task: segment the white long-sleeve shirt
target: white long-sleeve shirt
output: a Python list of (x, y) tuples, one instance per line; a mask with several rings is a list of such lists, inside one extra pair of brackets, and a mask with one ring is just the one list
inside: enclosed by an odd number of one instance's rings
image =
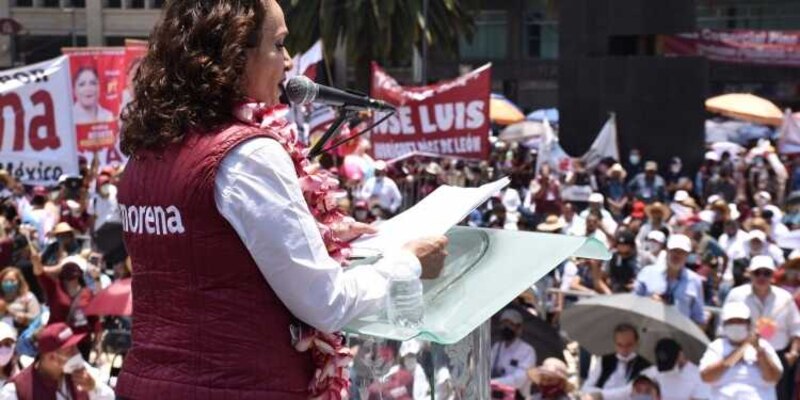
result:
[(386, 255), (371, 267), (361, 267), (346, 271), (328, 255), (316, 223), (305, 202), (293, 164), (288, 154), (277, 141), (265, 138), (257, 138), (246, 141), (230, 151), (222, 161), (215, 179), (215, 199), (218, 211), (233, 227), (250, 253), (268, 283), (292, 314), (308, 324), (324, 332), (338, 331), (356, 317), (376, 312), (383, 306), (393, 268), (415, 268), (418, 276), (419, 264), (411, 253), (399, 250), (395, 253)]
[[(114, 390), (99, 378), (100, 374), (98, 370), (84, 362), (86, 370), (95, 382), (95, 388), (87, 393), (90, 400), (112, 400), (116, 398)], [(6, 383), (0, 391), (0, 400), (16, 400), (18, 399), (16, 387), (13, 383)], [(59, 385), (59, 389), (56, 393), (55, 400), (70, 400), (63, 394), (70, 394), (69, 388), (66, 383), (66, 380), (62, 379)]]
[(506, 343), (501, 341), (496, 343), (492, 346), (490, 358), (491, 366), (492, 370), (503, 370), (503, 375), (493, 379), (492, 380), (502, 384), (516, 388), (526, 399), (530, 397), (530, 392), (531, 382), (527, 375), (527, 371), (536, 366), (537, 360), (535, 349), (529, 344), (518, 338), (516, 338), (510, 345), (506, 345)]
[(598, 393), (602, 395), (603, 400), (625, 400), (629, 399), (631, 392), (631, 387), (630, 378), (627, 374), (627, 362), (632, 362), (636, 354), (631, 354), (627, 359), (627, 361), (623, 361), (621, 356), (617, 355), (618, 361), (615, 371), (611, 373), (602, 388), (596, 385), (602, 373), (602, 362), (600, 357), (593, 357), (591, 367), (588, 376), (581, 389), (584, 394), (593, 393)]

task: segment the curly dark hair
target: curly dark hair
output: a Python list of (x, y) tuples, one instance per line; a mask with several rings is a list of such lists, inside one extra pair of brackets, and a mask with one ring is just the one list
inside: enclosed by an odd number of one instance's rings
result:
[(141, 150), (157, 150), (171, 143), (179, 142), (189, 131), (205, 132), (228, 123), (233, 119), (233, 107), (244, 99), (243, 82), (248, 50), (257, 47), (261, 38), (261, 27), (266, 15), (267, 0), (170, 0), (165, 4), (162, 17), (150, 36), (148, 52), (142, 61), (134, 79), (134, 98), (124, 111), (121, 119), (123, 124), (121, 146), (123, 152), (130, 156)]

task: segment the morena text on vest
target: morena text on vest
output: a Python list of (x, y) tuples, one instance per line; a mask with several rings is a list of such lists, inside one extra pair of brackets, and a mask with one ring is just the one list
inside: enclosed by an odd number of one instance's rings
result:
[(127, 206), (121, 203), (119, 206), (122, 222), (124, 232), (135, 234), (153, 234), (157, 235), (182, 234), (185, 232), (180, 210), (175, 205), (165, 206)]

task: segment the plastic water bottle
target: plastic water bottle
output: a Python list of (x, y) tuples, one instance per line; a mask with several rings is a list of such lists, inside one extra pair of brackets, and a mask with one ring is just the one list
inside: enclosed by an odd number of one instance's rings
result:
[[(393, 269), (393, 275), (389, 283), (389, 292), (387, 308), (387, 315), (389, 319), (394, 325), (399, 326), (414, 328), (421, 326), (423, 322), (424, 311), (423, 294), (423, 287), (420, 277), (421, 268), (418, 260), (413, 256), (403, 260), (398, 260), (398, 263), (402, 262), (406, 265), (396, 265)], [(413, 263), (417, 265), (407, 265), (409, 263)]]

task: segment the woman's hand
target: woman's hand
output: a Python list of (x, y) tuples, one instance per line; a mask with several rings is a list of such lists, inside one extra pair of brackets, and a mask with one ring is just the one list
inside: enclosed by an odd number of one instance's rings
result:
[(422, 267), (421, 279), (435, 279), (439, 276), (444, 266), (444, 262), (447, 255), (446, 247), (449, 239), (445, 236), (439, 236), (414, 240), (405, 244), (402, 249), (412, 252), (419, 260)]
[(345, 220), (337, 224), (332, 227), (334, 237), (342, 241), (349, 242), (365, 234), (374, 234), (378, 232), (376, 227), (349, 219), (345, 219)]

